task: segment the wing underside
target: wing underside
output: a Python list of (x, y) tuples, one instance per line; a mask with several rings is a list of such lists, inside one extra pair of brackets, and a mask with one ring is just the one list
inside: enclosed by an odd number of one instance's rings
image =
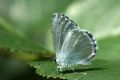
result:
[(58, 53), (61, 51), (61, 48), (63, 44), (63, 42), (65, 38), (67, 33), (71, 30), (77, 28), (79, 28), (75, 23), (66, 16), (65, 15), (60, 13), (59, 15), (59, 13), (55, 13), (53, 16), (52, 22), (53, 28), (52, 26), (53, 37), (53, 41), (55, 52)]
[(70, 31), (67, 35), (65, 39), (62, 47), (61, 52), (58, 56), (65, 55), (62, 57), (60, 57), (62, 61), (61, 62), (65, 61), (63, 62), (68, 65), (83, 64), (89, 64), (91, 59), (95, 56), (95, 52), (94, 52), (95, 50), (94, 43), (87, 33), (84, 32), (78, 29), (73, 29), (75, 30)]
[(97, 49), (96, 41), (92, 35), (88, 32), (80, 29), (79, 26), (78, 26), (71, 20), (66, 16), (63, 14), (59, 13), (55, 13), (53, 16), (52, 22), (53, 28), (52, 26), (53, 37), (53, 41), (54, 47), (56, 54), (56, 58), (58, 62), (59, 65), (63, 64), (63, 63), (68, 65), (83, 64), (89, 64), (89, 63), (95, 55), (96, 53), (96, 47)]

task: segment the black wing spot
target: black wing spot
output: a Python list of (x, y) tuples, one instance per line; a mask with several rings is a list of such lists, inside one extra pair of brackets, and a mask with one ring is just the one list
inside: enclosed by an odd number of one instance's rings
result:
[(92, 35), (91, 33), (90, 35), (90, 33), (86, 31), (85, 33), (87, 33), (87, 34), (92, 40), (94, 48), (94, 52), (95, 54), (97, 50), (96, 49), (97, 46), (96, 41)]
[(87, 32), (86, 32), (91, 39), (93, 40), (93, 38), (92, 34), (91, 34)]

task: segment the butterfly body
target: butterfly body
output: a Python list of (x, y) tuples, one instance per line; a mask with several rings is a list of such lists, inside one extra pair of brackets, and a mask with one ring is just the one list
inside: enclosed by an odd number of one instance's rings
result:
[(77, 65), (86, 65), (90, 64), (90, 62), (94, 57), (96, 54), (97, 46), (96, 42), (97, 43), (95, 39), (91, 34), (91, 33), (86, 30), (82, 29), (81, 30), (79, 26), (78, 26), (71, 20), (66, 16), (63, 14), (59, 13), (55, 13), (53, 16), (52, 22), (53, 28), (52, 26), (53, 36), (53, 42), (56, 55), (56, 61), (58, 65), (58, 67), (62, 72), (63, 68), (69, 67)]

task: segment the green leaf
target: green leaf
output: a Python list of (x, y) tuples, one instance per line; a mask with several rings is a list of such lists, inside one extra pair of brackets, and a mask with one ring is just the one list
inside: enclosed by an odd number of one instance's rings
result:
[[(23, 36), (24, 34), (26, 35), (28, 39), (29, 38), (33, 42), (38, 45), (42, 46), (43, 48), (47, 49), (52, 52), (53, 52), (52, 41), (51, 36), (52, 38), (51, 31), (51, 21), (53, 13), (60, 12), (64, 12), (66, 10), (67, 6), (69, 6), (74, 0), (65, 1), (57, 0), (58, 1), (54, 0), (50, 1), (46, 0), (19, 0), (21, 1), (15, 0), (11, 0), (9, 3), (9, 0), (3, 1), (5, 0), (1, 0), (0, 3), (5, 5), (0, 5), (0, 16), (1, 16), (5, 19), (6, 19), (12, 24), (14, 24), (14, 28), (16, 28), (12, 31), (14, 32), (14, 30), (19, 33), (20, 31), (20, 35), (22, 35), (23, 38)], [(21, 34), (21, 30), (22, 32), (22, 34)], [(25, 33), (23, 34), (23, 31)]]
[[(36, 74), (37, 72), (40, 76), (41, 75), (45, 76), (50, 77), (50, 76), (55, 78), (58, 77), (62, 79), (73, 80), (89, 80), (87, 79), (91, 80), (95, 79), (96, 80), (113, 80), (115, 78), (117, 80), (119, 80), (120, 79), (119, 74), (120, 76), (119, 72), (120, 72), (119, 66), (120, 68), (120, 64), (116, 63), (119, 61), (114, 61), (110, 62), (112, 61), (102, 60), (95, 60), (91, 65), (82, 67), (78, 66), (80, 67), (74, 70), (75, 71), (69, 70), (63, 73), (59, 73), (56, 68), (56, 63), (55, 65), (54, 61), (41, 61), (34, 63), (32, 63), (32, 67), (33, 65), (36, 69), (37, 68)], [(39, 65), (36, 65), (37, 64)]]
[(38, 45), (34, 43), (28, 38), (27, 38), (25, 34), (19, 30), (16, 29), (9, 23), (2, 18), (0, 16), (0, 47), (3, 48), (7, 48), (15, 50), (24, 50), (29, 51), (42, 52), (40, 53), (44, 52), (48, 51), (47, 50)]
[(105, 39), (101, 40), (99, 40), (99, 48), (100, 48), (97, 54), (97, 56), (95, 60), (93, 61), (91, 65), (85, 66), (80, 66), (76, 67), (74, 71), (70, 70), (68, 70), (62, 73), (59, 73), (59, 71), (57, 71), (57, 63), (56, 65), (55, 61), (51, 61), (49, 60), (30, 62), (31, 66), (35, 67), (36, 68), (36, 72), (40, 75), (47, 76), (47, 77), (51, 76), (55, 78), (56, 77), (58, 77), (62, 79), (73, 80), (101, 80), (101, 79), (104, 80), (114, 80), (112, 79), (119, 80), (120, 78), (120, 72), (119, 74), (120, 70), (120, 62), (119, 64), (120, 59), (119, 52), (120, 52), (119, 45), (120, 44), (118, 44), (120, 40), (119, 36), (117, 37), (109, 37)]

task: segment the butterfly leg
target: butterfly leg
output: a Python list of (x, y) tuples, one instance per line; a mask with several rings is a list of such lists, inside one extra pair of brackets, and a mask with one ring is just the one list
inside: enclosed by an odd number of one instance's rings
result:
[(61, 66), (57, 66), (57, 71), (63, 71), (63, 68), (65, 67)]

